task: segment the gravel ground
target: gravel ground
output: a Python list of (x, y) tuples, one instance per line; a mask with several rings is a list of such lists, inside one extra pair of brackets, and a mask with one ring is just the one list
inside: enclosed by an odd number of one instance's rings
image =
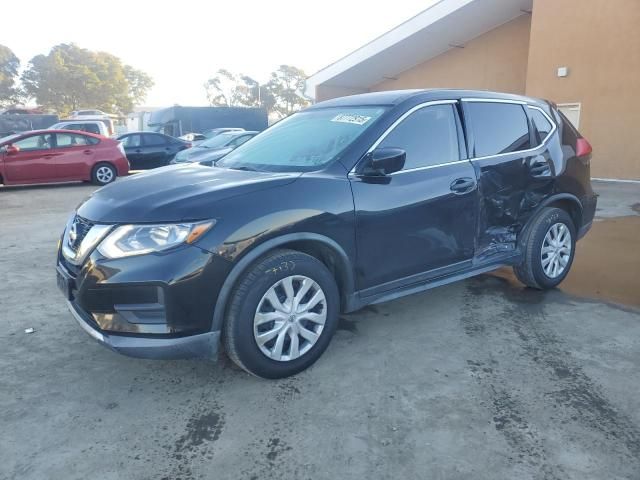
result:
[(226, 361), (148, 361), (122, 357), (96, 344), (74, 323), (56, 287), (54, 264), (57, 238), (70, 211), (94, 188), (83, 185), (0, 188), (0, 428), (0, 479), (31, 479), (341, 479), (636, 479), (640, 478), (640, 249), (640, 184), (596, 184), (602, 198), (594, 230), (579, 244), (575, 266), (562, 289), (544, 293), (520, 287), (507, 269), (366, 309), (341, 319), (340, 328), (326, 353), (314, 367), (291, 379), (267, 382), (249, 376)]

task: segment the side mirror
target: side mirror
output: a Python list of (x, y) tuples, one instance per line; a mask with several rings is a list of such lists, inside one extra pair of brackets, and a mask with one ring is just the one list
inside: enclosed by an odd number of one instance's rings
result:
[(21, 148), (15, 145), (8, 145), (5, 150), (7, 155), (14, 155), (18, 153), (19, 153), (20, 149)]
[(357, 174), (365, 176), (384, 176), (401, 170), (404, 166), (406, 158), (406, 153), (404, 149), (387, 147), (388, 148), (378, 148), (367, 154), (367, 158), (361, 163), (362, 167), (358, 169)]

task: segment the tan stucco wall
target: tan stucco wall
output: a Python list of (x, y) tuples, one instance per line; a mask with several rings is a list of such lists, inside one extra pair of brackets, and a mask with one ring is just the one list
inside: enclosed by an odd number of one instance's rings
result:
[(522, 94), (525, 90), (529, 42), (530, 16), (525, 14), (466, 43), (463, 48), (453, 48), (434, 58), (397, 75), (397, 80), (386, 80), (373, 87), (372, 91), (397, 89), (442, 87), (493, 90)]
[[(558, 103), (581, 103), (580, 124), (579, 130), (592, 144), (594, 151), (591, 170), (593, 177), (640, 179), (640, 53), (640, 0), (534, 0), (526, 91), (527, 95), (544, 97)], [(557, 69), (560, 65), (569, 67), (569, 76), (557, 78)]]

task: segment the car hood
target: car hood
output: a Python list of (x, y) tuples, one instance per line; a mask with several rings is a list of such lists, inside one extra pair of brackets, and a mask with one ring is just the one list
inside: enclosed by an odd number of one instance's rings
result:
[(219, 215), (215, 205), (218, 201), (260, 190), (285, 185), (296, 180), (302, 174), (286, 172), (279, 173), (244, 171), (205, 166), (198, 164), (188, 164), (164, 167), (127, 177), (96, 191), (79, 206), (77, 214), (93, 222), (102, 223), (140, 223), (177, 222), (215, 218)]

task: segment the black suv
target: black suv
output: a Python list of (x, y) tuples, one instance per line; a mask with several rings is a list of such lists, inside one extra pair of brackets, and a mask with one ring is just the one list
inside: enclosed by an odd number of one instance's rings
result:
[(214, 357), (221, 341), (228, 355), (242, 368), (260, 377), (279, 378), (300, 372), (320, 357), (335, 331), (339, 314), (510, 265), (525, 285), (543, 289), (558, 285), (570, 270), (577, 240), (590, 229), (597, 201), (590, 184), (591, 146), (551, 103), (537, 99), (490, 92), (450, 90), (416, 90), (364, 94), (322, 102), (279, 122), (210, 167), (197, 164), (172, 166), (127, 178), (94, 192), (70, 218), (61, 240), (57, 266), (58, 280), (74, 316), (87, 333), (106, 346), (127, 355), (151, 358)]

